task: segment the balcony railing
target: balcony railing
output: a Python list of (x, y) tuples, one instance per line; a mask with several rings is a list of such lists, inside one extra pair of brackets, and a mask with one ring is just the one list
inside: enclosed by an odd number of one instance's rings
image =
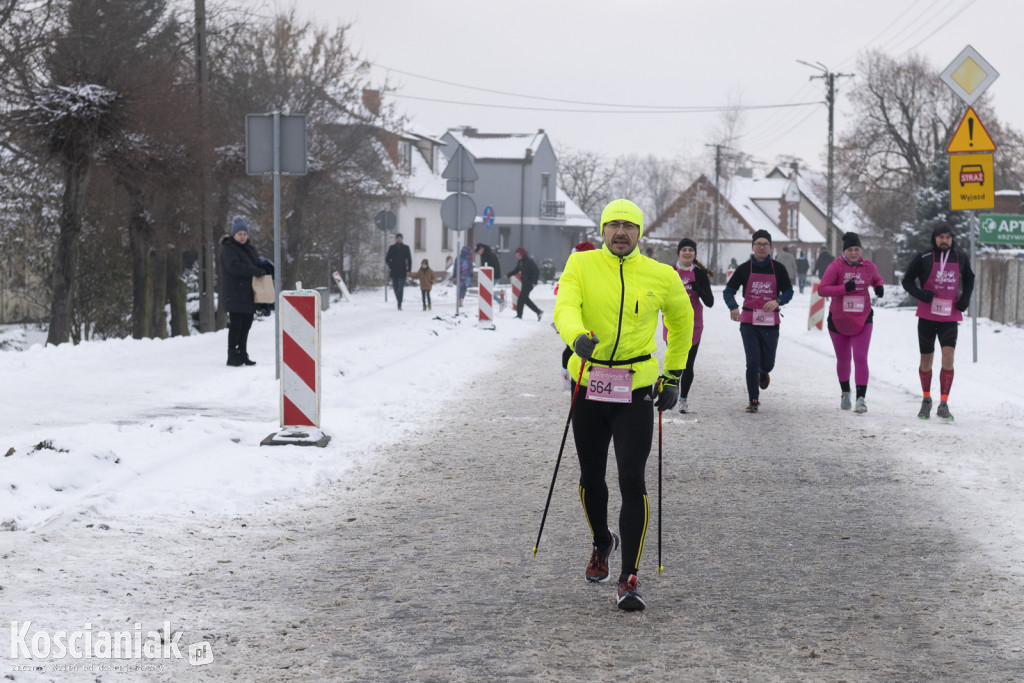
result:
[(546, 201), (541, 201), (540, 212), (540, 218), (564, 220), (565, 218), (565, 201)]

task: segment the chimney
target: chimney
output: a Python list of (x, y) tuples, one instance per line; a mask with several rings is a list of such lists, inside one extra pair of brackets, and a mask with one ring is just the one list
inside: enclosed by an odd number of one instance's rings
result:
[(375, 116), (380, 116), (381, 100), (381, 95), (380, 90), (364, 88), (362, 92), (362, 101), (365, 107)]

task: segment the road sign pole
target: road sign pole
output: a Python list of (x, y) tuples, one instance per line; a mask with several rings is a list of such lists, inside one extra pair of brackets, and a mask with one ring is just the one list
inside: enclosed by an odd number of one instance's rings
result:
[[(970, 214), (969, 228), (970, 232), (970, 259), (973, 268), (977, 268), (976, 253), (976, 247), (977, 237), (980, 231), (980, 223), (977, 211), (972, 211)], [(971, 304), (973, 352), (973, 362), (978, 363), (978, 333), (977, 329), (978, 311), (978, 300), (977, 287), (972, 291)]]
[[(460, 309), (459, 295), (461, 290), (461, 230), (462, 223), (461, 218), (461, 202), (456, 202), (456, 223), (458, 227), (456, 241), (456, 253), (454, 269), (453, 270), (456, 274), (456, 294), (455, 313), (457, 317)], [(458, 155), (458, 176), (460, 183), (463, 179), (463, 155)]]
[[(273, 182), (274, 210), (274, 243), (275, 283), (275, 303), (279, 301), (284, 270), (281, 258), (281, 144), (281, 111), (273, 111), (273, 153), (274, 159)], [(280, 341), (281, 331), (281, 324), (279, 306), (275, 306), (275, 378), (279, 380), (281, 375), (281, 345)]]

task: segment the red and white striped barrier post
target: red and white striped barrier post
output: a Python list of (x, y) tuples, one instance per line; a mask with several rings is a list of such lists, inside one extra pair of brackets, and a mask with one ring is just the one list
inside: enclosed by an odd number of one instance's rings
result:
[(495, 329), (493, 310), (493, 267), (481, 267), (477, 269), (478, 277), (478, 328), (491, 330)]
[(509, 277), (512, 291), (511, 300), (511, 306), (513, 310), (517, 310), (518, 306), (518, 300), (521, 290), (521, 276), (518, 274)]
[(816, 281), (812, 286), (810, 298), (810, 303), (808, 323), (808, 331), (813, 327), (817, 327), (817, 329), (822, 330), (825, 316), (825, 299), (818, 294), (818, 284)]
[(331, 438), (320, 431), (320, 338), (321, 304), (319, 291), (311, 290), (281, 291), (279, 302), (281, 363), (280, 390), (280, 431), (267, 437), (262, 443), (268, 445), (281, 445), (288, 444), (325, 446)]

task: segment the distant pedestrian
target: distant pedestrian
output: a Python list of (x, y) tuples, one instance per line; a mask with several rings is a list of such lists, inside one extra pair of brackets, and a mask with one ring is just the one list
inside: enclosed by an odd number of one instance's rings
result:
[[(689, 411), (688, 394), (694, 378), (693, 368), (700, 343), (703, 329), (703, 307), (713, 307), (714, 298), (710, 282), (715, 273), (708, 270), (696, 257), (697, 243), (689, 238), (684, 238), (678, 243), (677, 252), (678, 258), (675, 268), (685, 286), (694, 314), (694, 320), (692, 340), (685, 368), (682, 374), (679, 386), (679, 411), (684, 414)], [(667, 327), (663, 331), (663, 339), (667, 340)]]
[(824, 276), (824, 272), (833, 260), (833, 258), (826, 248), (824, 246), (819, 250), (815, 264), (815, 274), (819, 280)]
[(959, 323), (970, 304), (975, 277), (967, 256), (957, 249), (951, 224), (942, 221), (933, 228), (930, 251), (916, 255), (907, 268), (902, 281), (903, 288), (919, 301), (917, 308), (920, 360), (919, 373), (923, 394), (922, 404), (917, 417), (929, 420), (932, 403), (930, 391), (936, 338), (941, 348), (940, 401), (935, 416), (947, 421), (953, 421), (947, 403), (954, 375), (954, 357)]
[(790, 245), (786, 245), (777, 255), (777, 260), (785, 267), (791, 283), (797, 282), (797, 271), (795, 255), (791, 251)]
[[(752, 234), (753, 254), (750, 259), (737, 267), (723, 290), (723, 299), (730, 310), (730, 316), (735, 321), (739, 321), (746, 359), (746, 380), (749, 402), (746, 413), (758, 413), (760, 408), (759, 391), (769, 387), (771, 371), (774, 367), (779, 336), (780, 308), (792, 299), (793, 289), (785, 267), (771, 257), (772, 244), (770, 232), (759, 230)], [(742, 311), (734, 296), (742, 289), (744, 295)]]
[(471, 282), (474, 271), (474, 262), (472, 249), (468, 244), (463, 246), (460, 252), (459, 262), (459, 271), (458, 290), (459, 306), (463, 305), (465, 296)]
[(808, 259), (804, 250), (800, 250), (796, 260), (797, 281), (798, 283), (799, 293), (803, 293), (806, 283), (807, 275), (810, 268), (810, 264)]
[(421, 268), (411, 276), (419, 281), (422, 302), (424, 311), (432, 309), (431, 298), (431, 294), (433, 283), (435, 279), (435, 273), (429, 266), (428, 259), (423, 259), (421, 263)]
[(493, 280), (496, 284), (501, 277), (501, 268), (500, 261), (497, 255), (490, 246), (482, 243), (477, 243), (475, 253), (480, 256), (481, 266), (493, 268)]
[(252, 278), (270, 274), (270, 264), (260, 257), (254, 245), (249, 240), (247, 223), (242, 216), (234, 216), (229, 234), (224, 235), (220, 241), (222, 248), (219, 256), (222, 268), (222, 292), (224, 300), (224, 309), (228, 314), (228, 352), (227, 365), (236, 367), (256, 364), (249, 357), (247, 351), (247, 341), (256, 311), (255, 297), (252, 285)]
[(523, 247), (518, 247), (515, 252), (518, 260), (516, 267), (508, 274), (510, 278), (518, 273), (521, 278), (520, 292), (517, 303), (516, 318), (522, 319), (524, 307), (528, 307), (537, 315), (538, 321), (542, 319), (543, 311), (536, 306), (529, 296), (539, 280), (539, 268)]
[(388, 268), (397, 304), (397, 309), (401, 311), (406, 280), (412, 270), (412, 259), (409, 247), (403, 243), (403, 234), (397, 233), (394, 244), (389, 247), (385, 259)]
[(858, 235), (852, 231), (843, 234), (843, 254), (828, 266), (819, 285), (818, 292), (822, 297), (831, 297), (828, 319), (828, 328), (837, 358), (836, 370), (841, 389), (841, 410), (850, 410), (852, 406), (850, 381), (851, 369), (851, 353), (855, 367), (856, 397), (855, 413), (867, 412), (866, 395), (869, 378), (868, 355), (873, 326), (873, 313), (869, 291), (872, 287), (877, 297), (884, 296), (883, 280), (872, 262), (862, 258), (862, 246)]

